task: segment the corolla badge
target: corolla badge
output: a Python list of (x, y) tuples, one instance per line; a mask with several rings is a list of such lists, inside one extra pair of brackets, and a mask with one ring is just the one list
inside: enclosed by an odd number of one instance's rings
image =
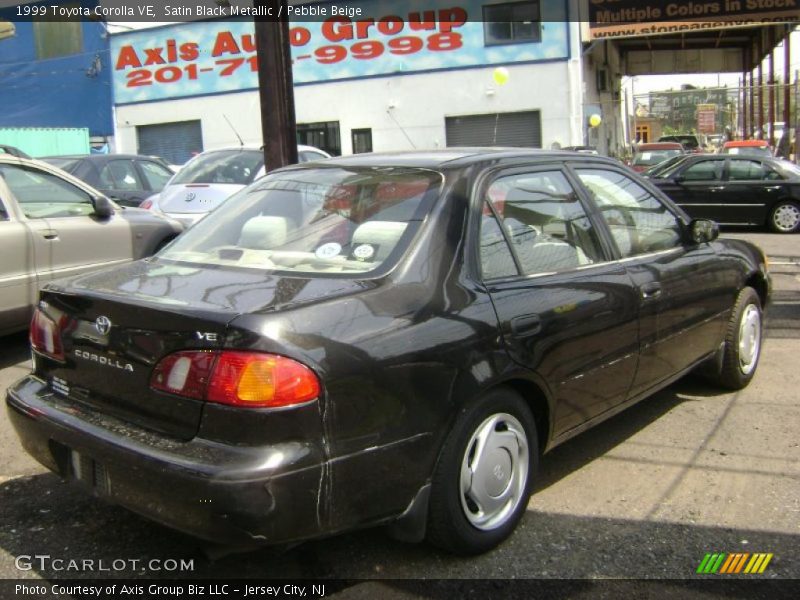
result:
[(110, 331), (112, 324), (109, 318), (105, 316), (101, 316), (96, 319), (95, 323), (95, 327), (98, 332), (102, 335), (106, 335)]
[(194, 200), (196, 198), (196, 194), (192, 192), (190, 192), (186, 195), (185, 200), (186, 202), (190, 202)]

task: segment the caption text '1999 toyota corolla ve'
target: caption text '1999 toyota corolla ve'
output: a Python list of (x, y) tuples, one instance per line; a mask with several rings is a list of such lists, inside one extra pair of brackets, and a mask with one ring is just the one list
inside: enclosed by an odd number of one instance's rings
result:
[(282, 543), (327, 535), (361, 526), (387, 524), (399, 539), (429, 541), (460, 554), (489, 550), (508, 536), (526, 510), (541, 453), (654, 392), (698, 366), (725, 388), (742, 388), (754, 376), (761, 348), (762, 314), (770, 287), (765, 256), (746, 242), (718, 240), (714, 222), (688, 219), (666, 197), (620, 164), (594, 156), (552, 152), (453, 149), (438, 152), (350, 157), (279, 170), (250, 185), (150, 260), (50, 284), (43, 292), (31, 328), (35, 370), (7, 392), (9, 414), (26, 450), (54, 472), (92, 488), (95, 493), (171, 527), (214, 541)]

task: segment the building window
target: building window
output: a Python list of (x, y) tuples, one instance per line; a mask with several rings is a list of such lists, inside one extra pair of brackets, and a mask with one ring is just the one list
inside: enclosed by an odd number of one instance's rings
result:
[(324, 150), (333, 156), (337, 156), (341, 155), (341, 147), (339, 122), (318, 122), (314, 123), (296, 124), (296, 130), (298, 143), (315, 147)]
[(524, 43), (541, 42), (540, 4), (538, 0), (535, 1), (517, 2), (487, 5), (483, 7), (484, 35), (486, 46), (498, 45), (514, 43)]
[(363, 153), (368, 153), (373, 151), (372, 140), (372, 134), (371, 129), (367, 128), (363, 129), (355, 129), (351, 130), (352, 144), (352, 150), (354, 154)]
[(651, 134), (650, 125), (638, 125), (637, 123), (635, 130), (635, 135), (637, 143), (650, 143)]
[[(52, 22), (48, 21), (34, 21), (33, 29), (37, 60), (56, 58), (78, 54), (83, 51), (82, 34), (82, 23), (78, 21), (71, 22), (67, 21)], [(70, 4), (63, 7), (79, 6)]]

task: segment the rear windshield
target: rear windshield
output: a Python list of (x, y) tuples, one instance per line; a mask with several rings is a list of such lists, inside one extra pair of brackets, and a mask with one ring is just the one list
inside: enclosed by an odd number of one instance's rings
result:
[(157, 258), (197, 264), (228, 266), (303, 274), (344, 275), (363, 274), (393, 265), (403, 253), (440, 190), (443, 179), (441, 173), (415, 168), (348, 168), (332, 167), (300, 169), (274, 174), (261, 179), (229, 198), (220, 210), (215, 210), (187, 231), (161, 253)]
[(683, 154), (683, 151), (678, 149), (666, 149), (664, 150), (655, 150), (643, 151), (636, 154), (633, 160), (633, 164), (639, 166), (652, 166), (660, 163), (669, 158)]
[(232, 150), (214, 151), (199, 156), (184, 167), (178, 173), (171, 181), (169, 185), (180, 184), (224, 184), (247, 185), (253, 181), (258, 171), (263, 165), (263, 153), (256, 150), (247, 150), (236, 149)]

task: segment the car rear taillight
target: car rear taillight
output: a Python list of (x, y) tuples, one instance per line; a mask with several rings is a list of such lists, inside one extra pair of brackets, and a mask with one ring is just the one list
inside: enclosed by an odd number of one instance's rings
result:
[(281, 356), (255, 352), (233, 351), (182, 351), (167, 356), (158, 363), (151, 378), (151, 387), (174, 394), (232, 406), (265, 408), (285, 407), (304, 403), (318, 398), (320, 393), (319, 380), (312, 370), (297, 361)]
[(207, 386), (216, 356), (215, 352), (184, 351), (171, 354), (167, 356), (158, 363), (151, 377), (151, 387), (158, 390), (197, 399), (204, 399)]
[(31, 322), (29, 336), (31, 347), (37, 352), (56, 360), (63, 361), (65, 357), (59, 328), (55, 321), (50, 318), (46, 315), (38, 308), (36, 308)]

